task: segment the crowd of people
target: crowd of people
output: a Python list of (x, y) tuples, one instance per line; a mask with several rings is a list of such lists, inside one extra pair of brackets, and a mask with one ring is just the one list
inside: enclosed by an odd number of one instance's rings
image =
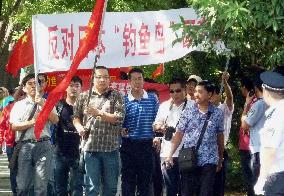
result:
[[(21, 144), (17, 156), (17, 169), (10, 168), (11, 189), (14, 195), (25, 196), (66, 195), (83, 196), (115, 196), (119, 189), (119, 177), (121, 177), (121, 196), (145, 196), (191, 196), (195, 195), (204, 196), (224, 196), (225, 190), (227, 165), (229, 156), (226, 147), (229, 140), (234, 104), (233, 94), (229, 82), (229, 73), (225, 71), (222, 75), (222, 85), (213, 83), (196, 75), (190, 75), (188, 80), (174, 78), (168, 83), (170, 99), (160, 104), (158, 94), (155, 90), (144, 91), (144, 72), (138, 68), (131, 69), (127, 75), (131, 88), (126, 96), (110, 88), (110, 78), (108, 68), (99, 65), (94, 72), (94, 87), (82, 93), (82, 80), (77, 76), (73, 77), (67, 89), (64, 98), (60, 100), (50, 113), (39, 140), (35, 139), (34, 128), (36, 119), (43, 106), (48, 95), (45, 91), (47, 84), (46, 74), (29, 74), (22, 79), (20, 87), (10, 92), (4, 87), (0, 87), (0, 106), (1, 110), (0, 125), (0, 143), (5, 144), (8, 160), (11, 161), (16, 152), (15, 148), (16, 144)], [(245, 181), (247, 195), (284, 195), (284, 125), (281, 119), (284, 114), (284, 76), (283, 67), (279, 66), (276, 70), (259, 73), (252, 79), (246, 78), (241, 80), (241, 91), (246, 100), (240, 121), (239, 143), (242, 171)], [(192, 171), (184, 170), (179, 166), (179, 152), (183, 149), (194, 147), (199, 143), (196, 151), (197, 165)]]

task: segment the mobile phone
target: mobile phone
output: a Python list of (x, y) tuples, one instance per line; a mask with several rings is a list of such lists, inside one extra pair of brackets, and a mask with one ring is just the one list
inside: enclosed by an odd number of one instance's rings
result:
[(252, 97), (255, 93), (255, 91), (253, 89), (249, 91), (249, 96)]

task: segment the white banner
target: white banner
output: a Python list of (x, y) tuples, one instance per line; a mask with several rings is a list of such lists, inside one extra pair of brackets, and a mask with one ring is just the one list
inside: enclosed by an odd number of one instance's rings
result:
[[(102, 40), (100, 44), (100, 58), (97, 65), (103, 65), (110, 68), (132, 66), (156, 64), (171, 61), (182, 57), (197, 48), (188, 48), (191, 39), (184, 39), (183, 41), (172, 46), (173, 41), (177, 38), (175, 34), (170, 27), (171, 24), (180, 23), (180, 16), (183, 16), (188, 25), (198, 25), (202, 23), (202, 19), (198, 17), (192, 8), (184, 8), (174, 10), (137, 12), (106, 12), (103, 28)], [(83, 38), (86, 27), (91, 13), (71, 13), (69, 14), (37, 15), (33, 16), (33, 38), (35, 54), (35, 61), (38, 72), (42, 72), (65, 71), (69, 69), (79, 44), (79, 40)], [(95, 49), (89, 52), (88, 56), (82, 61), (79, 67), (81, 69), (92, 69), (95, 56)]]

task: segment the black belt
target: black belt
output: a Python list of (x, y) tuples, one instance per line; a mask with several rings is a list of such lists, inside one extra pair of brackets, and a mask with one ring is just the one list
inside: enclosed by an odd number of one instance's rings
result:
[(33, 139), (28, 139), (21, 142), (23, 143), (35, 143), (39, 142), (48, 141), (50, 140), (50, 137), (45, 137), (41, 138), (39, 140)]

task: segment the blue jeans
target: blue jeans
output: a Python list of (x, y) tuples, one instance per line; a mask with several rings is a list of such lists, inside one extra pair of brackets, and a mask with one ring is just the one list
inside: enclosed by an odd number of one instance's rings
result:
[(36, 196), (47, 196), (47, 186), (50, 175), (50, 170), (52, 154), (51, 145), (49, 141), (42, 141), (44, 142), (30, 143), (25, 143), (20, 150), (18, 160), (17, 183), (17, 196), (25, 196), (34, 194)]
[(243, 175), (246, 187), (247, 195), (250, 196), (254, 196), (253, 181), (253, 175), (251, 165), (251, 154), (249, 150), (240, 150), (240, 154), (242, 170)]
[(174, 157), (173, 160), (173, 165), (171, 168), (167, 169), (164, 163), (165, 159), (166, 158), (161, 158), (161, 165), (163, 177), (164, 182), (166, 189), (166, 195), (169, 196), (175, 196), (178, 194), (180, 194), (180, 186), (181, 184), (180, 175), (178, 161), (178, 157)]
[[(54, 173), (56, 188), (56, 195), (59, 196), (67, 196), (69, 191), (70, 192), (72, 196), (82, 196), (83, 194), (83, 174), (79, 169), (79, 158), (64, 156), (64, 154), (57, 152), (55, 155), (55, 173)], [(68, 190), (68, 184), (70, 181), (70, 190)], [(70, 174), (70, 180), (69, 177), (69, 172)]]
[[(152, 139), (146, 140), (132, 140), (124, 138), (122, 143), (121, 150), (122, 172), (122, 196), (135, 196), (136, 189), (137, 191), (137, 195), (142, 196), (147, 196), (151, 195), (151, 190), (153, 171), (153, 152), (154, 152), (153, 148)], [(137, 185), (137, 189), (136, 188)]]
[[(11, 189), (14, 195), (15, 193), (16, 195), (16, 190), (17, 186), (16, 181), (16, 171), (10, 169), (10, 179)], [(8, 159), (9, 162), (11, 158), (13, 153), (14, 147), (12, 147), (6, 146), (6, 151)]]
[(86, 174), (85, 178), (86, 194), (88, 196), (96, 196), (100, 194), (100, 186), (102, 183), (102, 196), (115, 196), (117, 192), (117, 187), (119, 171), (119, 159), (118, 150), (110, 152), (85, 152), (84, 156), (85, 160), (85, 166)]

